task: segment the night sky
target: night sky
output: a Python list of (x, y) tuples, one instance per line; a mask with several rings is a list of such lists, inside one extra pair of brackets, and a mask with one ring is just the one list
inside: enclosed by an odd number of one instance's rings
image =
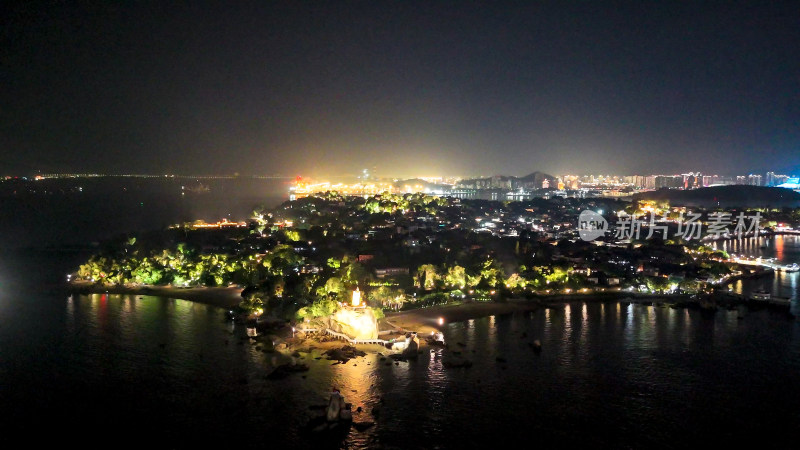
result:
[(373, 165), (381, 176), (500, 174), (523, 175), (537, 169), (552, 173), (676, 173), (690, 171), (726, 174), (800, 171), (800, 2), (611, 2), (328, 2), (53, 2), (6, 3), (0, 14), (0, 175), (42, 172), (302, 174), (320, 176), (350, 173)]

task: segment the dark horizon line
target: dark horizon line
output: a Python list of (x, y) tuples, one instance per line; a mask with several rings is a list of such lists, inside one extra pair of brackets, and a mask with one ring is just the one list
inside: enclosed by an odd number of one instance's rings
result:
[[(230, 173), (185, 174), (173, 173), (135, 173), (129, 174), (113, 173), (79, 172), (69, 171), (71, 172), (62, 172), (36, 173), (32, 175), (2, 175), (0, 178), (11, 179), (43, 177), (47, 179), (52, 178), (95, 178), (106, 177), (129, 178), (209, 178), (230, 179), (239, 178), (272, 179), (292, 179), (299, 178), (320, 179), (320, 176), (288, 175), (280, 173), (270, 174), (244, 174), (236, 172)], [(495, 174), (488, 175), (484, 174), (458, 175), (438, 175), (442, 178), (453, 178), (470, 179), (500, 177), (507, 177), (522, 178), (534, 173), (539, 173), (556, 177), (565, 176), (577, 176), (581, 177), (588, 176), (617, 177), (640, 176), (676, 176), (690, 174), (698, 174), (704, 176), (713, 176), (728, 177), (758, 175), (763, 176), (771, 172), (779, 176), (795, 177), (794, 173), (783, 173), (772, 171), (766, 171), (762, 172), (754, 171), (727, 174), (698, 171), (699, 172), (677, 172), (671, 173), (667, 172), (653, 173), (615, 173), (611, 172), (587, 173), (563, 173), (534, 170), (523, 175)], [(396, 179), (418, 179), (424, 177), (418, 176), (399, 177), (393, 176), (374, 177), (379, 180)], [(329, 175), (325, 178), (335, 178), (358, 177), (359, 171), (352, 174)]]

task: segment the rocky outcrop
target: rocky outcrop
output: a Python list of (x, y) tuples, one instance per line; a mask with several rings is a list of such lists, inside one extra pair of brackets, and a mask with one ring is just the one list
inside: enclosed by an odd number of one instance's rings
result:
[(416, 334), (411, 337), (408, 340), (407, 346), (402, 352), (403, 357), (409, 359), (416, 359), (418, 354), (419, 348), (419, 340)]
[(328, 350), (323, 353), (327, 358), (329, 360), (334, 360), (342, 362), (340, 363), (345, 363), (352, 359), (356, 357), (361, 357), (366, 356), (366, 353), (355, 348), (355, 347), (346, 345), (340, 348), (332, 349)]
[(462, 358), (458, 356), (450, 356), (452, 357), (447, 357), (442, 360), (442, 365), (446, 368), (468, 368), (472, 366), (472, 362), (466, 359)]
[(285, 364), (277, 367), (270, 374), (266, 376), (266, 379), (273, 380), (282, 379), (288, 376), (293, 373), (309, 371), (309, 367), (304, 364)]
[(365, 340), (378, 338), (378, 327), (377, 320), (371, 308), (342, 308), (332, 315), (328, 320), (329, 326), (332, 330), (346, 335), (354, 339)]

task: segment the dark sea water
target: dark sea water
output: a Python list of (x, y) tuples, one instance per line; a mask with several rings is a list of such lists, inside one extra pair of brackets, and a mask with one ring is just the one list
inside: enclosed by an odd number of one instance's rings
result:
[[(238, 345), (246, 331), (225, 321), (224, 311), (215, 307), (147, 296), (70, 295), (59, 285), (65, 273), (86, 256), (75, 252), (5, 251), (0, 254), (0, 412), (4, 431), (0, 441), (47, 433), (61, 440), (76, 439), (91, 447), (143, 444), (161, 448), (213, 447), (232, 448), (476, 448), (521, 445), (548, 448), (692, 448), (707, 444), (723, 449), (739, 443), (755, 443), (760, 448), (796, 448), (800, 420), (800, 324), (787, 314), (769, 310), (751, 311), (740, 321), (735, 310), (703, 315), (700, 311), (613, 303), (572, 303), (558, 308), (446, 324), (446, 340), (475, 363), (470, 369), (444, 369), (440, 350), (423, 353), (417, 361), (388, 366), (373, 355), (336, 366), (312, 353), (302, 361), (312, 367), (304, 380), (298, 373), (280, 381), (262, 378), (280, 361), (247, 343)], [(317, 436), (303, 429), (315, 413), (308, 407), (325, 403), (328, 390), (335, 385), (361, 412), (356, 421), (375, 420), (372, 429)], [(527, 344), (540, 338), (544, 351), (535, 355)]]
[(153, 178), (101, 178), (45, 180), (18, 185), (0, 182), (0, 248), (13, 248), (53, 246), (82, 246), (124, 233), (153, 230), (174, 224), (199, 219), (215, 222), (223, 218), (234, 221), (250, 219), (254, 206), (261, 204), (272, 207), (288, 199), (289, 180), (244, 178), (229, 179)]

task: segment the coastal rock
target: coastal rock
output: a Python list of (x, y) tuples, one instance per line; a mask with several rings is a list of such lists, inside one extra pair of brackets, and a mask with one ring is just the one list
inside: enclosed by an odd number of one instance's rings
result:
[(403, 357), (409, 359), (416, 359), (418, 354), (419, 346), (419, 341), (416, 335), (415, 335), (409, 339), (407, 343), (406, 347), (402, 352)]
[(341, 409), (339, 415), (339, 419), (343, 421), (352, 421), (352, 412), (348, 404), (345, 408)]
[(408, 342), (409, 341), (403, 340), (399, 340), (401, 341), (393, 342), (391, 346), (390, 350), (397, 352), (401, 352), (405, 350), (407, 348)]
[(326, 355), (328, 360), (336, 360), (345, 363), (351, 359), (358, 357), (362, 357), (366, 355), (366, 353), (355, 348), (355, 347), (346, 345), (340, 348), (330, 349), (322, 354)]
[(334, 398), (330, 402), (328, 407), (326, 411), (326, 417), (328, 422), (334, 422), (339, 419), (340, 409), (340, 402)]
[(366, 430), (373, 426), (374, 426), (375, 422), (355, 422), (354, 421), (353, 426), (357, 431), (361, 432)]
[(434, 340), (434, 339), (429, 338), (425, 340), (429, 346), (431, 346), (445, 348), (448, 346), (443, 342)]
[(266, 376), (266, 379), (275, 380), (284, 378), (288, 376), (293, 373), (304, 372), (309, 370), (308, 366), (304, 364), (286, 364), (276, 367), (270, 374)]
[(452, 356), (448, 356), (442, 360), (442, 365), (446, 368), (468, 368), (472, 366), (472, 362), (466, 359)]
[(326, 418), (328, 422), (332, 424), (339, 423), (345, 423), (349, 424), (352, 420), (352, 403), (346, 403), (344, 397), (340, 395), (338, 391), (334, 391), (330, 397), (328, 406), (326, 410)]
[(342, 333), (352, 338), (361, 340), (378, 339), (378, 327), (377, 320), (371, 308), (344, 308), (337, 311), (334, 315), (329, 318), (329, 328), (337, 332)]

